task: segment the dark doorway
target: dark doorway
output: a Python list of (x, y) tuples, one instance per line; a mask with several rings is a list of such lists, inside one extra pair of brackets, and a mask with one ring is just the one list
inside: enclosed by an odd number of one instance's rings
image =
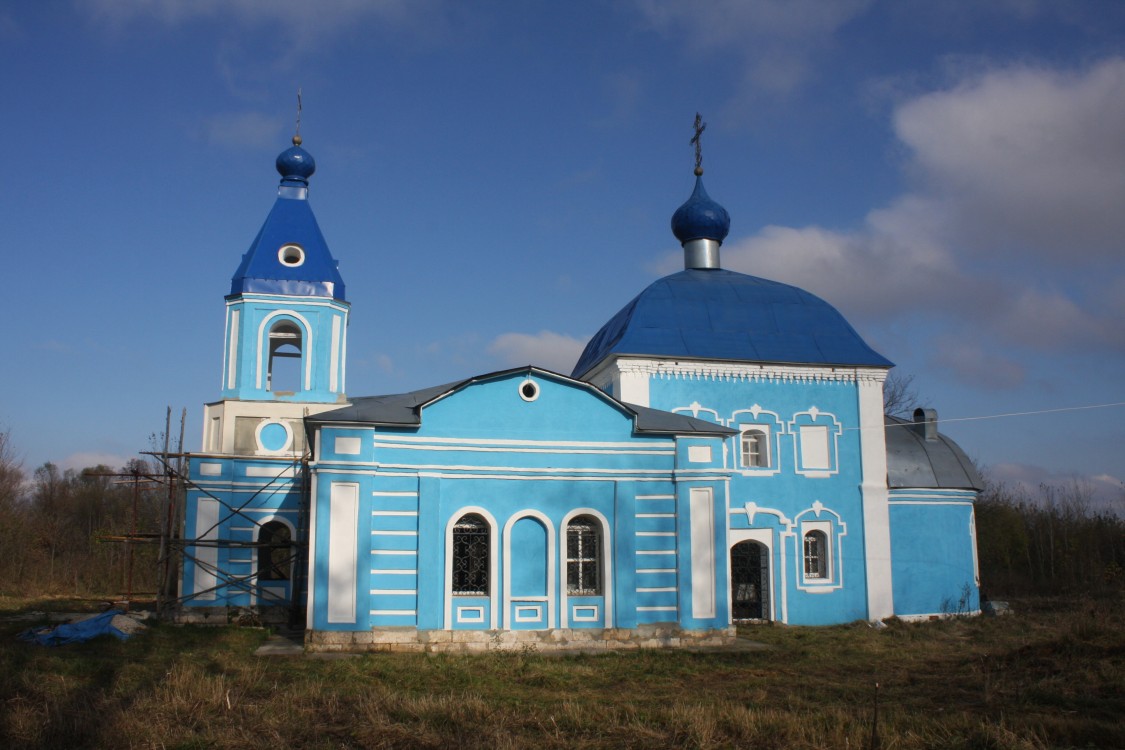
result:
[(769, 618), (769, 557), (767, 548), (763, 544), (753, 541), (742, 541), (731, 548), (731, 566), (732, 616), (735, 621), (746, 620), (764, 620)]

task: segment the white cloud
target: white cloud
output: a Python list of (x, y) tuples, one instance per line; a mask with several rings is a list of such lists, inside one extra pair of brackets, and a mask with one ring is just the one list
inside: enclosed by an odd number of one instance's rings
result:
[[(917, 181), (916, 189), (869, 213), (859, 227), (845, 231), (816, 226), (796, 227), (767, 226), (754, 236), (729, 240), (722, 249), (724, 267), (797, 285), (823, 297), (861, 327), (879, 327), (906, 316), (920, 316), (962, 332), (955, 338), (977, 342), (977, 350), (951, 345), (951, 339), (933, 342), (951, 372), (995, 388), (1024, 381), (1024, 369), (1006, 349), (1125, 352), (1125, 326), (1121, 326), (1125, 281), (1120, 246), (1125, 227), (1125, 115), (1125, 60), (1113, 57), (1077, 74), (1022, 68), (979, 73), (945, 91), (921, 95), (900, 105), (894, 116), (896, 131), (911, 150), (907, 168)], [(680, 267), (679, 251), (660, 264), (665, 271)]]
[(798, 229), (768, 225), (757, 235), (723, 247), (723, 264), (728, 268), (790, 283), (818, 294), (857, 319), (877, 320), (894, 313), (945, 309), (967, 296), (967, 287), (948, 250), (932, 234), (931, 224), (941, 211), (916, 198), (906, 198), (890, 208), (871, 212), (863, 228), (849, 233), (812, 226)]
[(541, 331), (536, 334), (516, 333), (512, 332), (499, 335), (488, 347), (489, 352), (500, 357), (506, 366), (514, 366), (533, 364), (552, 371), (569, 374), (587, 342), (569, 336), (549, 331)]
[(966, 80), (951, 89), (921, 96), (900, 106), (893, 117), (896, 135), (912, 150), (912, 165), (928, 191), (950, 202), (957, 214), (960, 240), (973, 247), (1025, 257), (1030, 253), (1072, 264), (1120, 254), (1120, 240), (1125, 231), (1125, 109), (1125, 59), (1111, 58), (1081, 72), (1064, 72), (1024, 67), (989, 71)]
[(733, 48), (745, 56), (746, 81), (749, 86), (775, 92), (791, 91), (802, 83), (809, 74), (811, 57), (826, 44), (841, 26), (866, 12), (873, 2), (868, 0), (636, 0), (637, 7), (653, 27), (670, 35), (682, 35), (689, 47), (696, 51)]

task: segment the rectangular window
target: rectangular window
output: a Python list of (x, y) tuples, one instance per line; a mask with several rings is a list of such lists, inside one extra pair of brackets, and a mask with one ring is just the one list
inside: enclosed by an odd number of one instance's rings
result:
[(741, 464), (744, 468), (769, 468), (771, 464), (769, 437), (769, 430), (767, 426), (754, 425), (742, 428), (740, 448)]
[(601, 541), (600, 524), (593, 518), (586, 516), (579, 516), (570, 522), (567, 528), (567, 592), (572, 595), (601, 595), (601, 576), (600, 571)]
[(823, 579), (828, 577), (825, 555), (826, 546), (825, 535), (819, 531), (812, 531), (804, 536), (804, 574), (807, 579)]

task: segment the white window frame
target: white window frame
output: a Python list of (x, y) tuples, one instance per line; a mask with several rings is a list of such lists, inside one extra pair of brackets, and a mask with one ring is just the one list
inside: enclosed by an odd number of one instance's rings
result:
[[(796, 413), (788, 425), (788, 430), (793, 436), (793, 444), (795, 467), (795, 473), (810, 478), (826, 478), (839, 473), (839, 438), (843, 431), (841, 424), (834, 414), (820, 411), (815, 406), (806, 411)], [(805, 459), (812, 458), (821, 458), (817, 454), (822, 446), (824, 452), (823, 461), (817, 461), (810, 465)], [(811, 447), (815, 435), (816, 449)]]
[[(728, 426), (739, 430), (737, 444), (732, 447), (735, 454), (734, 462), (742, 476), (758, 476), (779, 474), (781, 470), (782, 456), (779, 436), (785, 433), (785, 425), (777, 413), (764, 409), (759, 404), (755, 404), (749, 409), (741, 409), (733, 412), (727, 422)], [(743, 460), (742, 449), (743, 433), (754, 429), (762, 431), (765, 435), (765, 439), (768, 465), (758, 467), (747, 466)]]
[[(832, 564), (829, 541), (828, 532), (820, 528), (810, 528), (806, 525), (802, 530), (802, 544), (803, 576), (807, 584), (823, 580), (830, 581)], [(811, 555), (809, 550), (810, 538), (816, 540), (815, 555)], [(810, 573), (810, 558), (815, 558), (817, 571)]]
[[(742, 469), (755, 472), (768, 471), (774, 469), (774, 453), (771, 442), (771, 430), (768, 424), (749, 423), (739, 425), (739, 444), (738, 448), (739, 464)], [(760, 453), (764, 451), (764, 462), (756, 465), (747, 463), (745, 450), (749, 432), (758, 432), (761, 436), (758, 441)]]

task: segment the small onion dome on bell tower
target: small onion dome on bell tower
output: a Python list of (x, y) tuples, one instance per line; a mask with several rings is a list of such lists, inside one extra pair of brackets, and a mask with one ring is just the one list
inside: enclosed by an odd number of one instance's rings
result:
[(281, 176), (283, 185), (303, 186), (307, 187), (309, 177), (315, 172), (316, 166), (313, 157), (301, 147), (302, 140), (300, 136), (294, 136), (292, 140), (293, 146), (281, 153), (276, 160), (276, 169)]

